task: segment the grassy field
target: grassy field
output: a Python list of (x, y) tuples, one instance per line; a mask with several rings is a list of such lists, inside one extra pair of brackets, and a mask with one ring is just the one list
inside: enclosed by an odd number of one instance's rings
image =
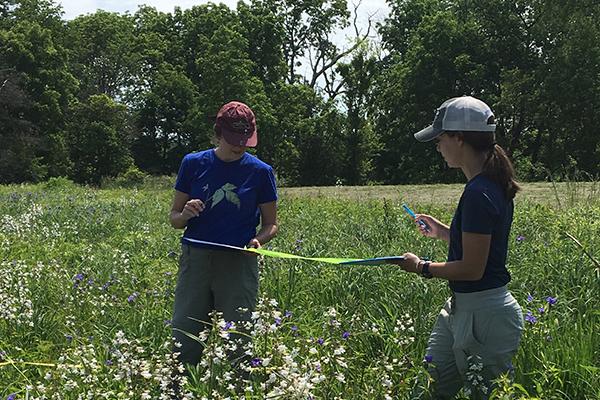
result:
[[(166, 223), (172, 194), (169, 184), (156, 183), (140, 189), (95, 189), (80, 187), (58, 180), (46, 185), (0, 186), (0, 399), (166, 399), (172, 371), (177, 366), (171, 354), (169, 323), (176, 279), (180, 233)], [(394, 266), (344, 267), (301, 261), (266, 258), (261, 261), (261, 299), (253, 324), (249, 380), (240, 380), (225, 359), (231, 328), (215, 316), (214, 328), (206, 339), (205, 360), (184, 385), (188, 398), (307, 399), (410, 399), (413, 388), (429, 383), (422, 363), (427, 338), (434, 320), (449, 291), (443, 280), (425, 281)], [(515, 382), (503, 381), (496, 399), (600, 399), (600, 282), (596, 260), (600, 259), (600, 197), (597, 183), (526, 184), (518, 200), (510, 245), (509, 266), (513, 279), (509, 287), (529, 317), (522, 345), (515, 359)], [(404, 201), (420, 212), (428, 212), (448, 222), (463, 185), (423, 185), (419, 186), (302, 188), (283, 188), (279, 207), (280, 233), (268, 248), (307, 256), (364, 257), (402, 254), (406, 250), (437, 260), (445, 259), (446, 246), (420, 236), (399, 205)]]

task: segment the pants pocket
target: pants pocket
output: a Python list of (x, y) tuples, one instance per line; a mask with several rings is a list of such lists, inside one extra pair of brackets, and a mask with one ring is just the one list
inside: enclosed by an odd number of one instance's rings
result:
[(190, 250), (189, 245), (185, 244), (182, 244), (181, 249), (181, 254), (179, 258), (178, 277), (178, 279), (188, 271), (190, 263)]
[(503, 307), (498, 310), (489, 311), (484, 310), (473, 313), (472, 318), (472, 329), (471, 333), (474, 342), (487, 349), (494, 349), (494, 352), (503, 353), (515, 351), (518, 346), (523, 328), (521, 308), (517, 304)]

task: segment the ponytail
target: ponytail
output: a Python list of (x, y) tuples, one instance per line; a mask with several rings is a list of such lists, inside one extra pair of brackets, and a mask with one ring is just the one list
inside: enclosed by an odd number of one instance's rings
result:
[(513, 199), (518, 191), (521, 189), (516, 181), (514, 168), (511, 162), (503, 148), (494, 142), (490, 148), (488, 157), (483, 167), (482, 174), (501, 185), (500, 186), (504, 189), (505, 194), (508, 199)]
[(452, 136), (456, 135), (460, 135), (464, 141), (477, 151), (482, 152), (487, 152), (487, 158), (483, 166), (482, 174), (500, 185), (503, 189), (507, 199), (513, 199), (518, 191), (522, 189), (516, 181), (515, 171), (511, 162), (503, 148), (495, 142), (495, 136), (494, 132), (476, 132), (472, 131), (454, 132), (447, 131), (446, 133)]

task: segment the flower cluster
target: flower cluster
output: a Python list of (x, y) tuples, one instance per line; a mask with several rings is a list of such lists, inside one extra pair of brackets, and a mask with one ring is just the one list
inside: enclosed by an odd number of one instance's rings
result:
[[(30, 400), (43, 400), (69, 398), (92, 399), (114, 399), (169, 400), (176, 396), (175, 389), (185, 387), (187, 378), (181, 374), (183, 368), (176, 360), (177, 354), (172, 352), (170, 342), (164, 343), (160, 352), (151, 354), (147, 347), (138, 339), (128, 339), (122, 331), (118, 331), (112, 341), (104, 346), (93, 343), (78, 343), (68, 348), (59, 358), (56, 368), (48, 371), (45, 375), (43, 381), (38, 381), (30, 390)], [(177, 393), (179, 399), (193, 399), (192, 393)]]
[(17, 325), (34, 326), (34, 309), (30, 285), (30, 281), (39, 279), (43, 266), (39, 264), (32, 268), (23, 262), (19, 261), (13, 261), (11, 262), (0, 262), (0, 269), (4, 275), (0, 282), (0, 319)]

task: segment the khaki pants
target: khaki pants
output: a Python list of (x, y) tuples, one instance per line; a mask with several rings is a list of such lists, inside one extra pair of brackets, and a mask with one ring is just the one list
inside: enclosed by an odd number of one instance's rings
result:
[(429, 339), (427, 349), (427, 355), (431, 360), (429, 371), (433, 379), (433, 399), (452, 399), (463, 386), (471, 393), (471, 398), (487, 398), (493, 387), (492, 381), (504, 373), (512, 373), (512, 359), (517, 351), (524, 325), (521, 307), (505, 287), (470, 293), (455, 293), (446, 303), (438, 317)]
[[(179, 360), (184, 363), (196, 365), (201, 359), (203, 345), (185, 335), (182, 331), (190, 333), (197, 336), (199, 332), (210, 326), (205, 323), (211, 322), (209, 313), (214, 310), (222, 312), (224, 321), (250, 321), (251, 313), (255, 308), (257, 298), (259, 281), (257, 257), (243, 252), (216, 250), (195, 247), (187, 244), (182, 244), (182, 253), (180, 259), (172, 322), (173, 336), (177, 342), (181, 343), (182, 347), (175, 350), (180, 352)], [(243, 330), (237, 323), (237, 330)], [(240, 307), (247, 311), (239, 312)], [(235, 358), (238, 354), (229, 356)], [(242, 340), (249, 340), (243, 336)], [(241, 354), (243, 350), (238, 346)], [(231, 339), (236, 339), (233, 334)]]

